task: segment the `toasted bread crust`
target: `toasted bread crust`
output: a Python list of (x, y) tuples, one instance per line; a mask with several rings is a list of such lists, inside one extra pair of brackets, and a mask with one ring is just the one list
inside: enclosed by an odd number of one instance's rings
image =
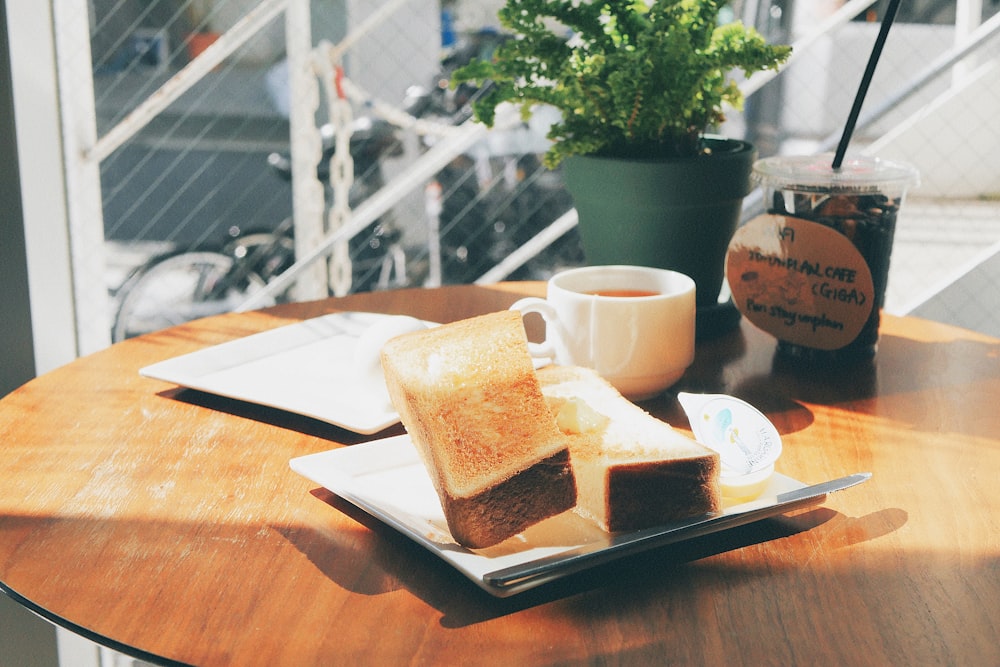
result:
[(521, 532), (537, 522), (571, 508), (576, 503), (576, 487), (568, 450), (564, 449), (515, 475), (507, 481), (495, 485), (471, 497), (457, 498), (446, 494), (441, 501), (448, 525), (456, 541), (470, 548), (482, 548), (495, 545)]
[(596, 522), (605, 530), (611, 532), (639, 530), (721, 510), (718, 455), (650, 415), (624, 398), (593, 371), (581, 368), (550, 366), (537, 371), (542, 389), (554, 410), (558, 410), (567, 400), (585, 400), (592, 410), (606, 417), (606, 424), (584, 432), (569, 432), (571, 454), (578, 487), (577, 513)]
[(629, 531), (661, 525), (702, 514), (717, 513), (722, 506), (718, 488), (718, 458), (710, 456), (655, 463), (649, 462), (608, 466), (606, 478), (607, 487), (606, 516), (603, 528), (610, 532)]

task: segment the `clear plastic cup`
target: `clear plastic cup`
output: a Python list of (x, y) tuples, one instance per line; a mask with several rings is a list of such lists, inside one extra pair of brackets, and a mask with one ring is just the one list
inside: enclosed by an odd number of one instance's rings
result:
[[(826, 323), (836, 321), (828, 313), (840, 308), (842, 312), (852, 311), (840, 320), (849, 320), (857, 312), (858, 323), (824, 338), (818, 334), (811, 339), (808, 326), (799, 326), (795, 335), (782, 336), (781, 327), (776, 327), (780, 353), (792, 357), (821, 362), (854, 360), (873, 357), (877, 347), (880, 311), (883, 307), (897, 217), (907, 191), (919, 183), (918, 173), (912, 166), (873, 157), (850, 157), (836, 170), (832, 168), (833, 155), (824, 154), (812, 156), (779, 156), (758, 160), (754, 166), (754, 179), (762, 188), (766, 212), (773, 224), (785, 224), (793, 237), (797, 231), (800, 245), (809, 237), (811, 244), (809, 252), (799, 251), (801, 259), (794, 259), (790, 250), (785, 273), (794, 271), (801, 283), (802, 302), (786, 309), (799, 315), (799, 324), (810, 323), (815, 331), (820, 331)], [(833, 238), (828, 230), (833, 230), (850, 241)], [(870, 273), (870, 283), (863, 275), (865, 265)]]

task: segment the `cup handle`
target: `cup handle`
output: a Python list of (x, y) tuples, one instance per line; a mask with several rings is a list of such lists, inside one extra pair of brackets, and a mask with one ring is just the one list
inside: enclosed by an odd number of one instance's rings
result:
[(551, 363), (556, 361), (556, 349), (552, 339), (559, 325), (558, 317), (554, 308), (544, 299), (533, 297), (526, 297), (514, 303), (509, 309), (521, 312), (522, 316), (533, 312), (541, 315), (546, 325), (546, 340), (540, 343), (528, 342), (529, 352), (534, 360)]

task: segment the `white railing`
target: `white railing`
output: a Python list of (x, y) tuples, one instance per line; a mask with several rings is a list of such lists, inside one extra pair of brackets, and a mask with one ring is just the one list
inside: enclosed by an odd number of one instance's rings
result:
[(263, 0), (212, 45), (164, 84), (102, 137), (97, 136), (89, 25), (87, 0), (52, 2), (64, 144), (67, 209), (70, 247), (70, 262), (73, 270), (74, 313), (78, 355), (82, 355), (99, 350), (110, 344), (110, 305), (103, 282), (83, 278), (103, 275), (105, 265), (103, 213), (99, 170), (101, 161), (150, 123), (154, 118), (282, 12), (292, 6), (289, 23), (297, 16), (308, 22), (309, 11), (308, 0)]
[[(101, 161), (139, 132), (143, 127), (280, 14), (284, 12), (291, 93), (290, 140), (293, 164), (293, 210), (298, 261), (266, 290), (245, 303), (240, 308), (256, 307), (263, 299), (296, 283), (299, 297), (325, 296), (327, 279), (323, 262), (336, 244), (360, 232), (416, 188), (423, 187), (438, 169), (482, 138), (483, 129), (472, 125), (464, 127), (421, 157), (411, 167), (351, 213), (347, 224), (333, 233), (323, 233), (324, 191), (314, 174), (321, 150), (314, 115), (320, 101), (314, 68), (310, 64), (316, 53), (311, 43), (309, 0), (263, 0), (205, 51), (177, 73), (102, 137), (96, 136), (88, 30), (78, 17), (86, 12), (86, 0), (53, 3), (53, 19), (56, 31), (66, 162), (66, 186), (72, 267), (77, 275), (101, 275), (103, 264), (103, 223), (99, 170)], [(74, 309), (79, 355), (94, 351), (108, 345), (108, 302), (100, 284), (79, 279), (74, 280)], [(962, 63), (972, 50), (996, 33), (996, 18), (980, 26), (981, 0), (959, 0), (955, 47), (930, 66), (935, 76), (948, 68), (960, 77)], [(871, 6), (875, 0), (852, 0), (793, 43), (793, 54), (785, 69), (810, 50), (825, 36)], [(504, 263), (484, 273), (479, 282), (500, 280), (573, 226), (573, 215), (564, 216)], [(337, 59), (407, 0), (389, 0), (327, 52), (327, 57)], [(741, 84), (744, 94), (751, 97), (778, 72), (757, 74)]]

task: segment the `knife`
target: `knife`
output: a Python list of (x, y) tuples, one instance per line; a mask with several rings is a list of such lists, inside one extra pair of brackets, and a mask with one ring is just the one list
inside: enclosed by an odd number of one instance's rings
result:
[(483, 575), (484, 584), (502, 590), (505, 595), (586, 569), (597, 564), (649, 549), (717, 532), (788, 512), (794, 509), (820, 504), (828, 494), (855, 486), (871, 478), (871, 472), (863, 472), (778, 494), (771, 503), (731, 514), (701, 516), (667, 526), (661, 526), (611, 537), (607, 543), (596, 543), (529, 562), (489, 572)]

